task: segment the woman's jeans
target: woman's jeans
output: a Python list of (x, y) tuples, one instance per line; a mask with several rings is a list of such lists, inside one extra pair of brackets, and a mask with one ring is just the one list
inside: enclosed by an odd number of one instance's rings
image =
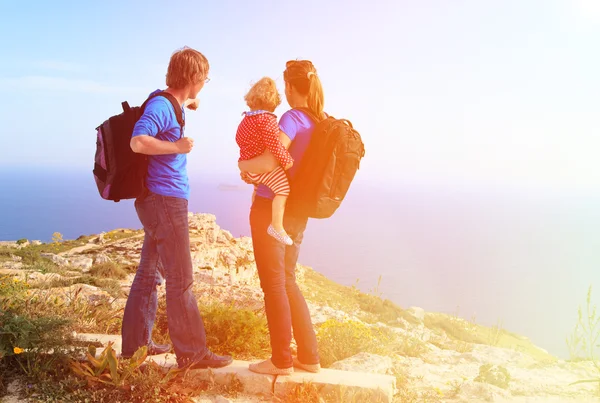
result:
[(275, 366), (281, 368), (292, 368), (293, 362), (290, 347), (292, 331), (298, 347), (298, 360), (305, 364), (319, 364), (318, 350), (316, 337), (306, 302), (296, 282), (295, 270), (303, 235), (308, 219), (295, 217), (286, 215), (284, 219), (285, 230), (295, 243), (291, 246), (287, 246), (279, 242), (266, 232), (272, 218), (272, 200), (256, 196), (250, 214), (250, 222), (254, 253), (262, 290), (263, 290), (272, 351), (272, 361)]

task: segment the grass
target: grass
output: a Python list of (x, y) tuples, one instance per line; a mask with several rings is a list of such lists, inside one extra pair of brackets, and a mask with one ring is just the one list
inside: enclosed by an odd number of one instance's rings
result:
[(17, 249), (4, 246), (0, 246), (0, 262), (9, 261), (13, 261), (12, 257)]
[(393, 325), (398, 325), (398, 318), (411, 316), (404, 314), (404, 310), (392, 302), (379, 296), (361, 292), (355, 287), (350, 287), (341, 285), (330, 280), (323, 275), (311, 269), (306, 269), (304, 275), (304, 280), (300, 285), (301, 289), (308, 300), (321, 305), (326, 305), (350, 314), (356, 314), (361, 320), (369, 323), (380, 322)]
[(96, 277), (102, 278), (119, 279), (125, 279), (131, 270), (113, 262), (107, 262), (105, 263), (97, 264), (92, 267), (89, 272), (89, 275)]
[(440, 389), (428, 388), (424, 388), (420, 387), (418, 388), (411, 387), (413, 383), (413, 379), (404, 370), (396, 366), (392, 369), (392, 374), (396, 379), (396, 386), (397, 390), (393, 400), (394, 403), (442, 403), (443, 394)]
[(570, 355), (572, 361), (577, 361), (582, 359), (589, 360), (592, 364), (595, 370), (594, 377), (577, 381), (571, 384), (572, 385), (587, 383), (594, 383), (597, 387), (597, 394), (600, 395), (600, 361), (598, 357), (598, 340), (600, 337), (600, 317), (597, 313), (597, 308), (596, 304), (592, 303), (592, 287), (590, 284), (587, 294), (585, 309), (580, 306), (578, 309), (578, 321), (570, 336), (568, 336), (566, 340)]
[(267, 358), (270, 352), (270, 345), (266, 317), (261, 313), (245, 308), (238, 308), (234, 306), (216, 302), (208, 305), (200, 306), (200, 310), (205, 324), (208, 347), (217, 354), (230, 354), (240, 359)]
[(335, 362), (351, 357), (359, 353), (364, 352), (387, 356), (400, 355), (414, 357), (420, 357), (426, 350), (426, 346), (422, 341), (412, 337), (397, 335), (391, 328), (370, 326), (356, 321), (340, 321), (331, 319), (318, 326), (317, 335), (321, 363), (322, 367), (328, 367)]
[[(27, 283), (11, 276), (0, 276), (0, 391), (5, 391), (8, 383), (14, 380), (27, 386), (20, 398), (41, 402), (112, 402), (125, 401), (180, 402), (189, 401), (192, 393), (200, 394), (201, 390), (193, 390), (180, 379), (171, 379), (160, 369), (149, 366), (132, 374), (128, 389), (118, 385), (93, 384), (74, 375), (68, 364), (80, 354), (70, 346), (77, 344), (72, 339), (72, 331), (106, 333), (120, 330), (120, 319), (122, 312), (113, 308), (111, 302), (91, 304), (78, 292), (64, 296), (53, 295), (40, 289), (31, 289)], [(118, 368), (131, 368), (127, 362), (120, 362)], [(47, 354), (52, 349), (52, 355)]]
[[(29, 386), (21, 397), (41, 402), (116, 402), (120, 401), (143, 402), (191, 402), (191, 396), (217, 393), (235, 397), (241, 390), (241, 383), (237, 379), (224, 386), (209, 382), (188, 382), (185, 373), (169, 374), (156, 366), (130, 367), (126, 360), (118, 363), (118, 371), (129, 371), (127, 384), (108, 385), (85, 378), (80, 378), (69, 369), (68, 363), (76, 357), (68, 347), (76, 344), (70, 337), (72, 331), (110, 334), (120, 332), (122, 316), (122, 310), (114, 308), (112, 301), (106, 300), (93, 305), (78, 291), (65, 295), (53, 295), (48, 284), (42, 289), (32, 289), (26, 282), (4, 275), (0, 280), (0, 362), (0, 393), (13, 379)], [(221, 354), (233, 354), (238, 358), (266, 358), (270, 350), (266, 320), (261, 312), (231, 305), (213, 303), (200, 306), (206, 326), (209, 349)], [(165, 331), (164, 337), (168, 338), (166, 319), (164, 312), (166, 305), (163, 297), (160, 301), (155, 330)], [(48, 356), (43, 353), (50, 348), (66, 353)]]
[(430, 314), (426, 314), (424, 323), (427, 328), (444, 332), (452, 339), (456, 341), (464, 341), (470, 343), (485, 344), (486, 338), (484, 335), (477, 332), (477, 325), (456, 317), (444, 314), (432, 313)]
[(106, 242), (111, 242), (124, 239), (129, 238), (136, 236), (143, 235), (144, 231), (143, 230), (121, 229), (117, 229), (105, 233), (104, 238)]
[(70, 287), (79, 284), (85, 284), (100, 288), (114, 298), (120, 298), (124, 296), (120, 283), (118, 280), (110, 278), (99, 278), (88, 274), (75, 277), (54, 279), (47, 282), (36, 283), (30, 287), (33, 289), (46, 289)]
[[(135, 270), (137, 265), (124, 266), (113, 262), (93, 266), (89, 273), (70, 278), (54, 279), (34, 287), (12, 277), (0, 278), (0, 342), (3, 346), (0, 355), (0, 393), (11, 377), (19, 376), (35, 380), (33, 391), (49, 401), (136, 401), (130, 392), (104, 387), (92, 387), (71, 374), (59, 360), (45, 365), (44, 350), (50, 345), (42, 337), (55, 337), (58, 349), (73, 343), (67, 339), (70, 332), (119, 334), (122, 321), (122, 309), (113, 306), (114, 298), (123, 297), (119, 281)], [(317, 327), (321, 364), (325, 367), (363, 351), (381, 355), (418, 357), (428, 350), (426, 343), (417, 338), (396, 333), (392, 328), (373, 325), (378, 322), (401, 327), (400, 318), (415, 324), (417, 320), (391, 301), (382, 298), (377, 292), (363, 293), (356, 288), (339, 285), (308, 268), (300, 285), (308, 300), (346, 312), (365, 322), (329, 320)], [(268, 330), (263, 308), (252, 309), (240, 302), (206, 304), (201, 301), (199, 307), (205, 323), (208, 347), (218, 354), (231, 354), (237, 359), (259, 359), (268, 357), (270, 352)], [(500, 323), (491, 328), (482, 326), (445, 314), (425, 314), (425, 326), (435, 334), (445, 333), (450, 338), (442, 346), (462, 352), (469, 351), (474, 344), (486, 344), (518, 349), (540, 360), (556, 360), (526, 340), (503, 329)], [(149, 369), (135, 376), (136, 396), (141, 396), (148, 401), (184, 401), (190, 396), (209, 390), (216, 391), (214, 383), (190, 389), (180, 379), (164, 382), (164, 374)], [(12, 259), (11, 255), (21, 256), (25, 267), (41, 272), (65, 274), (66, 270), (39, 255), (44, 252), (55, 253), (86, 244), (91, 237), (81, 237), (76, 240), (20, 248), (0, 247), (0, 261)], [(367, 398), (342, 390), (325, 396), (311, 384), (303, 384), (290, 391), (283, 399), (290, 402), (339, 401), (362, 402)], [(412, 390), (406, 375), (397, 375), (399, 392), (395, 402), (441, 402), (439, 390)], [(78, 283), (100, 287), (112, 295), (92, 303), (77, 290), (57, 295), (49, 290), (55, 287), (68, 287)], [(165, 299), (161, 298), (152, 338), (159, 343), (169, 341)], [(109, 242), (139, 235), (143, 231), (117, 230), (105, 234), (105, 240)], [(117, 245), (109, 245), (105, 250), (128, 249)], [(24, 348), (28, 351), (16, 355), (14, 347)], [(226, 393), (235, 393), (235, 387)]]
[(51, 273), (55, 273), (61, 275), (67, 275), (71, 268), (67, 267), (63, 267), (59, 266), (50, 260), (48, 259), (41, 259), (32, 264), (28, 268), (29, 270), (36, 271), (45, 274)]
[[(311, 269), (306, 269), (304, 275), (304, 280), (300, 286), (307, 299), (315, 303), (328, 306), (354, 315), (367, 323), (381, 322), (393, 326), (400, 326), (399, 319), (403, 319), (412, 324), (416, 324), (415, 319), (396, 304), (379, 296), (376, 291), (371, 294), (361, 292), (355, 287), (349, 287), (338, 284), (330, 280), (323, 275)], [(556, 358), (540, 349), (528, 340), (503, 329), (500, 322), (494, 326), (488, 327), (476, 324), (451, 315), (436, 313), (427, 313), (424, 322), (425, 326), (435, 334), (446, 333), (450, 340), (443, 343), (436, 343), (434, 339), (432, 343), (441, 348), (450, 349), (463, 353), (472, 350), (474, 344), (489, 345), (517, 350), (532, 357), (542, 363), (551, 363), (556, 362)], [(424, 345), (420, 340), (406, 339), (400, 342), (405, 346), (397, 348), (401, 355), (416, 356), (422, 353)]]
[[(270, 352), (270, 344), (266, 319), (263, 313), (246, 308), (218, 302), (204, 304), (200, 302), (199, 307), (205, 327), (208, 347), (214, 352), (218, 354), (232, 355), (237, 359), (249, 360), (267, 358)], [(163, 296), (159, 301), (156, 319), (152, 337), (155, 342), (164, 343), (169, 341), (166, 308), (166, 300)]]
[(13, 292), (5, 300), (5, 304), (10, 303), (11, 307), (28, 313), (35, 312), (38, 317), (50, 317), (57, 316), (69, 321), (71, 330), (82, 333), (98, 333), (115, 334), (120, 333), (122, 314), (122, 309), (114, 307), (113, 300), (107, 298), (101, 299), (92, 304), (88, 299), (82, 295), (80, 289), (76, 289), (64, 294), (57, 295), (45, 289), (34, 289), (26, 286), (24, 291), (19, 293)]
[(428, 313), (425, 317), (425, 326), (435, 332), (445, 332), (451, 340), (444, 346), (437, 345), (443, 348), (450, 348), (460, 352), (460, 349), (465, 347), (464, 343), (475, 344), (489, 345), (517, 350), (535, 359), (541, 363), (554, 363), (558, 359), (540, 349), (527, 339), (503, 329), (498, 325), (492, 327), (488, 327), (476, 324), (457, 317), (439, 313)]
[[(114, 366), (101, 370), (96, 366), (101, 358), (94, 353), (92, 348), (91, 357), (98, 361), (92, 361), (89, 357), (84, 363), (71, 359), (63, 360), (59, 365), (55, 365), (49, 372), (42, 374), (35, 379), (35, 383), (28, 383), (29, 387), (21, 397), (30, 399), (35, 402), (103, 402), (107, 403), (120, 402), (151, 402), (156, 403), (193, 402), (192, 397), (217, 394), (232, 397), (236, 397), (241, 389), (241, 383), (235, 378), (226, 386), (216, 384), (213, 379), (205, 382), (190, 381), (187, 371), (174, 369), (167, 371), (155, 364), (140, 365), (140, 361), (126, 360), (113, 357)], [(98, 376), (85, 376), (72, 369), (81, 367), (85, 365), (104, 374), (102, 378)], [(115, 374), (122, 380), (118, 382), (111, 382)]]
[(56, 254), (70, 250), (76, 247), (79, 247), (87, 244), (87, 238), (82, 238), (78, 240), (66, 240), (61, 242), (43, 243), (40, 245), (33, 245), (31, 244), (23, 248), (19, 249), (15, 252), (16, 255), (23, 257), (25, 263), (25, 259), (28, 259), (28, 264), (31, 258), (32, 259), (31, 263), (36, 260), (43, 259), (40, 255), (42, 253), (51, 253)]
[(327, 393), (323, 392), (322, 388), (310, 382), (304, 382), (300, 384), (293, 384), (286, 389), (282, 395), (275, 397), (275, 402), (286, 403), (338, 403), (342, 402), (347, 403), (362, 403), (366, 402), (373, 403), (378, 403), (386, 401), (383, 397), (375, 395), (371, 391), (355, 390), (341, 386)]
[[(39, 261), (47, 259), (41, 257), (40, 253), (49, 253), (58, 254), (79, 247), (86, 245), (95, 236), (87, 236), (83, 235), (74, 240), (62, 240), (58, 242), (43, 243), (40, 245), (29, 245), (20, 249), (5, 247), (0, 247), (0, 259), (10, 258), (10, 253), (23, 258), (23, 263), (27, 265), (31, 265)], [(105, 242), (111, 242), (137, 236), (143, 234), (143, 230), (135, 230), (124, 229), (107, 232), (104, 236)]]

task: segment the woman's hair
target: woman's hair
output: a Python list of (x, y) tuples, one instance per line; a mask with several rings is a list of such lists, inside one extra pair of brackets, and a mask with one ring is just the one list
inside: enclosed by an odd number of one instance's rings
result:
[(272, 112), (281, 104), (281, 98), (278, 92), (275, 81), (268, 77), (264, 77), (253, 85), (244, 98), (249, 108), (256, 110), (264, 110)]
[(171, 56), (166, 77), (166, 85), (171, 88), (180, 89), (184, 88), (188, 85), (194, 85), (207, 78), (209, 70), (209, 63), (205, 56), (197, 50), (190, 48), (186, 46), (174, 52)]
[(323, 117), (324, 101), (324, 96), (322, 86), (316, 70), (312, 62), (305, 60), (294, 60), (286, 62), (286, 69), (284, 72), (284, 80), (297, 90), (302, 95), (307, 96), (307, 101), (308, 107), (315, 116), (319, 117)]

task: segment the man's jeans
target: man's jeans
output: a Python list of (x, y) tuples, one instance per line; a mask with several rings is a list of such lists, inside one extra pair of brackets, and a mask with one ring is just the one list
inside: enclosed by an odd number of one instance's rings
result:
[(191, 360), (202, 359), (207, 352), (205, 330), (192, 289), (193, 281), (193, 272), (190, 251), (188, 216), (188, 203), (186, 199), (164, 196), (150, 193), (144, 198), (136, 199), (135, 206), (139, 218), (144, 228), (145, 234), (140, 263), (133, 282), (125, 308), (122, 329), (122, 353), (129, 355), (134, 353), (138, 348), (149, 344), (157, 310), (157, 286), (163, 276), (166, 281), (166, 293), (167, 315), (169, 334), (174, 347), (178, 363), (183, 366)]
[(285, 230), (295, 243), (291, 246), (286, 246), (267, 234), (267, 230), (272, 218), (272, 201), (268, 199), (257, 196), (252, 206), (250, 216), (250, 222), (253, 246), (260, 283), (264, 293), (265, 307), (269, 330), (273, 364), (279, 368), (291, 368), (293, 364), (290, 347), (292, 331), (298, 347), (298, 360), (305, 364), (318, 364), (319, 360), (317, 342), (309, 311), (305, 300), (296, 282), (295, 271), (303, 235), (307, 222), (307, 218), (299, 218), (286, 215), (284, 219)]

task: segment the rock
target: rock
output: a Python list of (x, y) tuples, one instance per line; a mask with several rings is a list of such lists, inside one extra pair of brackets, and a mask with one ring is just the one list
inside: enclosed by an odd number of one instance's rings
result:
[(221, 264), (224, 269), (226, 269), (235, 268), (237, 260), (237, 258), (231, 251), (227, 250), (222, 250), (219, 254), (218, 260)]
[(117, 308), (124, 309), (126, 305), (127, 301), (127, 298), (116, 298), (118, 299), (114, 299), (112, 303), (112, 306)]
[(45, 258), (49, 259), (59, 266), (61, 267), (68, 266), (70, 262), (69, 261), (68, 259), (62, 257), (55, 254), (49, 253), (41, 253), (40, 255)]
[(229, 271), (228, 275), (229, 277), (229, 285), (236, 285), (238, 282), (236, 271), (233, 267)]
[[(341, 380), (338, 384), (343, 385), (349, 378), (385, 377), (394, 372), (410, 391), (433, 393), (438, 401), (458, 402), (509, 401), (521, 402), (558, 403), (562, 397), (569, 398), (566, 402), (583, 402), (596, 393), (597, 385), (591, 384), (570, 385), (577, 381), (598, 376), (592, 362), (552, 362), (540, 357), (532, 344), (524, 348), (519, 342), (511, 349), (459, 341), (441, 329), (429, 329), (424, 324), (426, 319), (438, 314), (427, 313), (420, 307), (411, 307), (405, 310), (394, 326), (379, 324), (364, 324), (372, 328), (385, 326), (396, 339), (393, 343), (394, 353), (389, 356), (381, 356), (364, 352), (334, 363), (331, 367)], [(250, 237), (236, 238), (218, 226), (214, 215), (189, 213), (190, 245), (194, 270), (194, 292), (198, 299), (217, 300), (223, 303), (234, 303), (257, 311), (264, 309), (263, 293), (260, 288)], [(91, 244), (58, 254), (47, 253), (42, 255), (60, 266), (75, 266), (87, 271), (92, 265), (110, 262), (135, 265), (139, 262), (143, 239), (139, 236), (106, 243), (104, 233), (88, 239), (103, 246)], [(42, 287), (34, 292), (44, 295), (57, 296), (69, 305), (77, 294), (84, 305), (111, 303), (114, 309), (124, 309), (127, 298), (114, 299), (102, 289), (84, 284), (77, 284), (73, 286), (49, 289)], [(82, 272), (61, 270), (62, 275), (30, 271), (16, 255), (0, 263), (0, 275), (14, 276), (15, 280), (27, 278), (31, 284), (60, 280), (57, 285), (73, 282), (69, 277), (80, 277)], [(362, 322), (359, 318), (365, 318), (359, 310), (346, 312), (324, 305), (312, 303), (307, 294), (309, 309), (313, 323), (317, 325), (330, 319)], [(257, 375), (244, 381), (244, 392), (263, 390), (272, 392), (274, 380), (270, 377)], [(194, 400), (209, 403), (217, 401), (225, 403), (227, 398), (211, 394)], [(310, 268), (297, 264), (296, 280), (301, 283)], [(120, 281), (125, 296), (129, 290), (134, 274)], [(474, 331), (474, 327), (462, 319), (459, 324), (455, 318), (444, 317), (461, 325), (466, 332)], [(164, 283), (158, 288), (159, 298), (164, 298), (165, 291)], [(278, 383), (280, 388), (288, 381), (280, 376)], [(289, 381), (301, 375), (313, 376), (299, 371)], [(527, 338), (511, 335), (519, 340), (527, 341)], [(248, 372), (245, 363), (239, 370)], [(328, 374), (325, 369), (316, 379)], [(247, 401), (237, 398), (229, 398), (236, 402)], [(507, 390), (495, 385), (505, 386), (509, 380)], [(221, 374), (221, 379), (226, 380), (225, 374)]]
[(0, 265), (0, 277), (5, 276), (11, 276), (21, 278), (26, 278), (26, 277), (29, 273), (29, 271), (27, 271), (19, 269), (10, 268), (6, 268)]
[(20, 396), (20, 393), (23, 388), (22, 382), (18, 380), (14, 380), (7, 385), (6, 392), (6, 396), (3, 397), (2, 400), (3, 403), (18, 403), (23, 401)]
[(41, 244), (43, 243), (39, 240), (35, 240), (31, 241), (31, 244), (35, 246), (43, 245)]
[(98, 237), (92, 239), (93, 243), (97, 244), (102, 245), (106, 243), (105, 237), (105, 233), (103, 232), (96, 236)]
[(480, 399), (484, 401), (491, 402), (510, 398), (511, 394), (504, 390), (495, 386), (483, 383), (467, 381), (460, 386), (460, 392), (458, 393), (458, 397), (466, 399), (468, 401), (473, 401), (476, 399)]
[(20, 262), (22, 261), (22, 257), (21, 256), (11, 255), (11, 259), (15, 262)]
[(18, 243), (17, 245), (16, 241), (0, 241), (0, 246), (10, 248), (18, 248)]
[(206, 241), (208, 244), (212, 244), (216, 242), (217, 234), (216, 230), (209, 230), (211, 231), (206, 231)]
[(509, 362), (516, 363), (523, 366), (535, 364), (535, 359), (519, 351), (486, 345), (482, 345), (476, 344), (471, 352), (466, 354), (472, 355), (474, 361), (482, 363), (488, 363), (496, 365), (503, 365)]
[(335, 369), (347, 371), (362, 372), (385, 374), (391, 374), (394, 365), (391, 357), (383, 356), (362, 352), (353, 356), (334, 363), (330, 366), (331, 369)]
[(84, 273), (89, 271), (92, 268), (93, 264), (93, 259), (88, 257), (82, 256), (75, 256), (77, 257), (72, 257), (70, 260), (70, 264), (72, 267), (81, 269)]
[(510, 379), (510, 375), (508, 371), (505, 367), (497, 365), (489, 364), (485, 364), (480, 367), (478, 376), (474, 380), (478, 382), (494, 385), (503, 389), (507, 389), (509, 385)]
[(43, 273), (34, 271), (30, 271), (27, 275), (27, 280), (31, 285), (50, 284), (54, 281), (59, 281), (67, 278), (57, 273)]
[(194, 273), (194, 282), (201, 285), (213, 285), (216, 283), (215, 278), (214, 274), (213, 276), (213, 271), (203, 270), (204, 271), (199, 271)]
[(234, 239), (232, 235), (229, 231), (225, 230), (221, 230), (218, 235), (217, 240), (218, 243), (228, 243), (232, 241)]
[(97, 287), (86, 284), (76, 284), (69, 287), (54, 288), (44, 291), (53, 295), (58, 295), (63, 297), (68, 303), (72, 302), (73, 296), (84, 299), (89, 303), (95, 305), (100, 302), (111, 301), (112, 297), (105, 291)]
[(115, 262), (122, 265), (126, 265), (137, 264), (139, 260), (139, 258), (136, 259), (136, 262), (132, 262), (132, 261), (121, 256), (118, 256), (115, 260)]
[(425, 318), (425, 310), (419, 307), (411, 307), (407, 309), (403, 312), (407, 313), (419, 323), (423, 323)]
[(103, 264), (112, 262), (112, 260), (110, 258), (110, 257), (103, 253), (101, 253), (96, 256), (94, 260), (94, 264)]
[(14, 261), (10, 261), (6, 262), (0, 263), (0, 267), (10, 270), (21, 270), (23, 267), (24, 266), (22, 262)]
[(317, 325), (327, 321), (329, 319), (335, 319), (341, 321), (351, 320), (359, 322), (363, 322), (353, 315), (350, 315), (340, 310), (337, 310), (325, 305), (318, 305), (307, 301), (307, 303), (313, 324)]

